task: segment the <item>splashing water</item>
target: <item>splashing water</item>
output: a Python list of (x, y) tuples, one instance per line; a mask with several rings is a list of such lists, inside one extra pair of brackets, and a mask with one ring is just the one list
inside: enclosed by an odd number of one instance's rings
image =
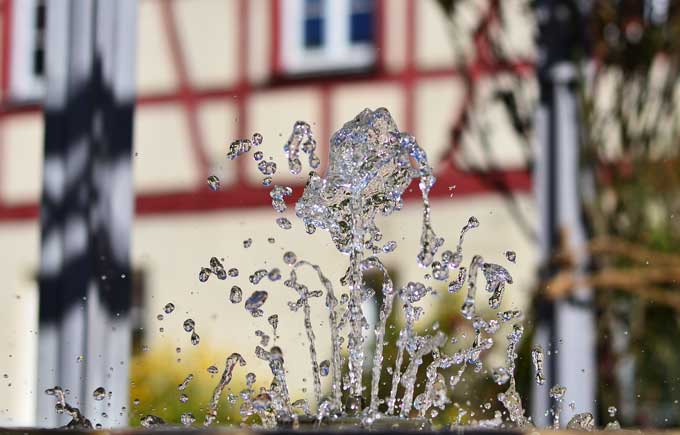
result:
[(559, 385), (554, 385), (550, 390), (550, 396), (554, 401), (554, 406), (552, 411), (553, 415), (553, 429), (557, 431), (560, 427), (560, 420), (562, 409), (562, 404), (564, 396), (566, 393), (566, 387)]
[(544, 366), (544, 357), (543, 348), (539, 345), (537, 345), (532, 348), (531, 354), (534, 367), (535, 371), (535, 380), (538, 385), (542, 385), (545, 383)]
[(245, 366), (246, 362), (241, 355), (237, 353), (234, 353), (226, 359), (225, 367), (220, 380), (213, 393), (212, 398), (208, 406), (208, 411), (205, 417), (204, 425), (207, 426), (211, 425), (216, 419), (219, 400), (223, 390), (231, 381), (234, 368), (238, 365), (241, 366)]
[(220, 180), (217, 176), (213, 175), (212, 175), (207, 178), (207, 182), (209, 187), (212, 191), (218, 191), (220, 188)]
[(104, 387), (97, 387), (93, 392), (93, 398), (97, 401), (101, 401), (105, 399), (106, 397), (106, 391)]
[(229, 299), (231, 303), (236, 304), (240, 303), (242, 299), (242, 290), (239, 286), (233, 285), (230, 291)]
[(50, 395), (55, 397), (57, 401), (55, 409), (58, 414), (65, 414), (71, 417), (71, 421), (65, 426), (70, 429), (92, 429), (93, 427), (91, 422), (82, 414), (78, 408), (73, 407), (66, 402), (64, 390), (58, 386), (54, 386), (56, 387), (45, 390), (45, 394)]
[[(435, 417), (451, 403), (451, 395), (467, 371), (483, 373), (483, 356), (491, 349), (502, 324), (510, 326), (504, 366), (489, 370), (496, 384), (508, 386), (496, 397), (508, 412), (496, 412), (493, 419), (477, 421), (478, 427), (529, 426), (514, 378), (517, 350), (524, 331), (518, 320), (523, 316), (519, 310), (499, 311), (506, 287), (514, 282), (506, 267), (484, 261), (480, 255), (473, 255), (467, 267), (463, 266), (463, 243), (467, 232), (480, 226), (479, 219), (471, 216), (458, 234), (454, 246), (439, 253), (446, 241), (433, 230), (429, 194), (436, 180), (426, 154), (411, 135), (400, 131), (387, 109), (364, 110), (330, 137), (328, 168), (323, 176), (315, 171), (321, 166), (311, 125), (298, 121), (283, 148), (292, 175), (303, 173), (303, 155), (309, 168), (306, 185), (294, 208), (308, 235), (318, 229), (327, 232), (336, 249), (348, 257), (347, 273), (339, 282), (343, 287), (338, 299), (332, 281), (324, 275), (320, 266), (299, 258), (293, 251), (285, 251), (281, 258), (285, 271), (271, 265), (256, 270), (248, 277), (252, 286), (281, 282), (293, 298), (287, 306), (300, 317), (311, 365), (314, 403), (290, 398), (283, 349), (276, 345), (280, 323), (278, 313), (267, 313), (266, 321), (255, 332), (258, 342), (254, 355), (268, 365), (272, 377), (267, 386), (255, 387), (255, 373), (245, 374), (246, 386), (238, 395), (228, 394), (229, 404), (241, 400), (239, 412), (244, 422), (254, 416), (263, 428), (313, 421), (353, 417), (365, 425), (388, 419), (424, 422)], [(375, 219), (388, 216), (403, 209), (402, 194), (417, 179), (422, 201), (419, 248), (413, 259), (435, 281), (448, 281), (447, 290), (456, 294), (468, 283), (461, 311), (474, 330), (473, 342), (450, 354), (448, 344), (458, 340), (447, 336), (434, 324), (427, 335), (417, 331), (415, 324), (426, 312), (420, 304), (437, 290), (414, 280), (397, 289), (380, 257), (396, 251), (397, 241), (382, 242), (383, 235)], [(235, 368), (247, 365), (240, 353), (230, 354), (205, 412), (204, 426), (216, 423), (221, 395), (233, 379)], [(244, 299), (243, 290), (234, 284), (229, 291), (228, 301), (240, 305), (261, 323), (269, 291), (257, 289)], [(383, 377), (387, 322), (396, 306), (402, 309), (405, 321), (396, 341), (396, 356), (385, 369), (391, 378)], [(312, 304), (323, 304), (328, 316), (323, 323), (330, 333), (331, 358), (318, 361), (317, 328), (312, 318)], [(238, 269), (225, 267), (224, 260), (214, 256), (199, 272), (199, 282), (206, 282), (213, 275), (222, 280), (240, 275)], [(234, 160), (262, 144), (263, 136), (256, 132), (251, 139), (234, 140), (228, 147), (227, 158)], [(66, 405), (63, 392), (57, 387), (50, 394), (57, 396), (57, 410), (71, 415), (74, 427), (92, 427), (77, 409)], [(293, 188), (274, 184), (269, 193), (273, 209), (278, 213), (287, 211), (286, 199), (293, 195)], [(477, 279), (481, 269), (490, 309), (497, 312), (496, 318), (485, 319), (477, 309)], [(260, 151), (255, 151), (251, 160), (265, 177), (262, 185), (269, 186), (277, 165)], [(377, 320), (372, 332), (362, 306), (370, 299), (380, 300)], [(542, 348), (533, 348), (532, 357), (538, 384), (544, 383)], [(364, 281), (364, 273), (375, 271), (383, 278), (379, 294)], [(371, 332), (374, 338), (369, 380), (364, 379), (367, 340)], [(183, 328), (196, 346), (200, 341), (193, 318), (184, 320)], [(591, 428), (592, 418), (584, 415), (568, 424), (572, 428)], [(147, 428), (163, 424), (162, 418), (147, 414), (140, 422)], [(302, 281), (300, 271), (304, 268), (315, 272), (314, 285)], [(183, 413), (179, 422), (189, 427), (197, 420), (192, 413)], [(285, 231), (293, 226), (288, 217), (277, 217), (276, 224)], [(181, 393), (194, 378), (191, 373), (177, 387)], [(322, 378), (330, 378), (330, 393), (323, 392)], [(380, 386), (389, 386), (389, 395), (380, 398)], [(418, 371), (426, 373), (424, 385), (418, 385)], [(515, 263), (515, 252), (503, 253), (509, 262)], [(551, 392), (560, 404), (563, 394), (554, 388)], [(167, 315), (176, 309), (171, 303), (163, 309)], [(213, 376), (220, 370), (212, 365), (206, 370)], [(252, 246), (252, 237), (243, 241), (244, 249)], [(559, 409), (554, 409), (555, 424), (559, 425)], [(465, 412), (458, 411), (458, 425)]]

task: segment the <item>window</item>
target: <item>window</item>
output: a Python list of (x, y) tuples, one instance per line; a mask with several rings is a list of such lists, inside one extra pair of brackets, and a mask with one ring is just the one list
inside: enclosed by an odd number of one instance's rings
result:
[(24, 0), (12, 2), (12, 13), (11, 56), (9, 74), (9, 98), (17, 102), (31, 102), (41, 100), (44, 94), (45, 66), (46, 0)]
[(375, 58), (374, 35), (374, 25), (375, 17), (373, 0), (281, 0), (282, 9), (281, 42), (281, 56), (284, 72), (292, 74), (366, 69), (373, 65)]

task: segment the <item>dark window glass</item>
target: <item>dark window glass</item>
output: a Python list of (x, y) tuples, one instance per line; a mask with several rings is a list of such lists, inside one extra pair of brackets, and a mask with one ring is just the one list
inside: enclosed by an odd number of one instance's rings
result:
[(308, 48), (321, 47), (324, 42), (324, 31), (325, 21), (323, 16), (324, 0), (305, 0), (304, 17), (304, 46)]
[(372, 42), (374, 35), (374, 0), (351, 0), (350, 21), (350, 41), (353, 43)]
[(46, 7), (45, 0), (38, 0), (36, 4), (34, 25), (35, 29), (35, 45), (33, 49), (33, 74), (37, 76), (44, 76), (45, 72), (45, 53), (44, 48), (45, 42), (46, 20)]

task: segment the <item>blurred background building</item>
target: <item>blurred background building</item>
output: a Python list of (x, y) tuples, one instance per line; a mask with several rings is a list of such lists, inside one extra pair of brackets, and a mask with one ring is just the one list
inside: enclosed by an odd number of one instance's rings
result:
[[(324, 166), (329, 136), (364, 108), (387, 107), (402, 130), (412, 132), (435, 166), (438, 182), (432, 193), (435, 229), (452, 241), (472, 214), (478, 218), (482, 226), (466, 240), (465, 252), (480, 253), (490, 261), (501, 262), (508, 249), (517, 252), (517, 264), (510, 267), (515, 283), (503, 307), (528, 308), (530, 296), (538, 282), (539, 251), (536, 247), (540, 214), (532, 189), (531, 123), (539, 92), (535, 77), (537, 19), (526, 1), (336, 0), (138, 0), (136, 30), (136, 97), (133, 150), (135, 210), (131, 254), (133, 360), (111, 370), (130, 370), (133, 380), (146, 379), (150, 385), (132, 385), (132, 394), (152, 396), (167, 386), (152, 386), (159, 372), (173, 389), (190, 370), (200, 370), (213, 385), (204, 367), (221, 364), (225, 354), (239, 350), (256, 371), (254, 330), (264, 323), (228, 301), (229, 288), (236, 283), (249, 293), (248, 276), (260, 267), (283, 267), (281, 257), (288, 249), (321, 265), (334, 282), (344, 273), (344, 262), (325, 233), (307, 234), (288, 209), (294, 229), (285, 231), (275, 225), (268, 191), (251, 157), (230, 161), (225, 158), (228, 143), (258, 132), (265, 137), (260, 149), (280, 166), (273, 182), (292, 185), (297, 195), (305, 180), (288, 175), (283, 146), (296, 120), (309, 121), (318, 141)], [(6, 252), (0, 265), (3, 287), (0, 298), (2, 387), (0, 398), (0, 425), (40, 425), (49, 417), (35, 414), (40, 391), (36, 390), (40, 230), (39, 221), (44, 133), (42, 106), (45, 93), (45, 0), (1, 0), (0, 9), (0, 240)], [(400, 248), (385, 259), (398, 284), (423, 277), (414, 260), (420, 231), (420, 192), (412, 191), (404, 211), (384, 222), (385, 240), (398, 240)], [(306, 361), (306, 345), (299, 340), (303, 320), (283, 307), (292, 297), (282, 285), (269, 296), (268, 307), (282, 307), (280, 334), (293, 361)], [(239, 278), (199, 283), (198, 272), (212, 256), (224, 258), (225, 266), (239, 268)], [(311, 388), (308, 368), (292, 361), (290, 379), (300, 395)], [(181, 326), (186, 317), (194, 319), (202, 342), (194, 347)], [(116, 408), (100, 419), (105, 424), (125, 424), (128, 418)], [(220, 177), (220, 191), (212, 192), (205, 181), (210, 174)], [(328, 337), (318, 332), (322, 356), (328, 353)], [(157, 320), (167, 302), (175, 303), (176, 311)], [(141, 362), (155, 351), (159, 362)], [(252, 247), (245, 249), (242, 241), (252, 238)]]

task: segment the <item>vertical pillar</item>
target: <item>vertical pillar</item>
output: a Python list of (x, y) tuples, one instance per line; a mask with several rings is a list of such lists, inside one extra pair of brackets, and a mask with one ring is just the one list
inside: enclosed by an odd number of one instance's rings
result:
[[(45, 426), (64, 424), (54, 414), (54, 398), (42, 395), (44, 389), (57, 385), (70, 390), (67, 400), (94, 421), (109, 426), (126, 424), (126, 417), (120, 417), (121, 406), (127, 406), (128, 370), (131, 331), (128, 316), (130, 301), (129, 248), (134, 196), (131, 177), (132, 125), (134, 102), (134, 77), (136, 0), (56, 0), (47, 4), (45, 131), (45, 152), (41, 223), (40, 316), (38, 392), (38, 424)], [(100, 385), (113, 394), (110, 399), (95, 401), (91, 392)]]
[[(587, 240), (581, 208), (579, 150), (579, 119), (576, 89), (577, 67), (573, 62), (577, 56), (587, 54), (583, 30), (587, 3), (562, 0), (544, 0), (538, 2), (536, 11), (539, 24), (539, 74), (541, 101), (536, 120), (537, 154), (535, 180), (537, 201), (541, 211), (539, 236), (543, 268), (543, 278), (548, 279), (560, 270), (552, 260), (559, 246), (562, 234), (574, 256), (576, 274), (584, 273), (589, 261), (585, 247)], [(536, 425), (544, 426), (550, 423), (544, 412), (551, 406), (548, 389), (557, 383), (568, 388), (563, 404), (562, 423), (563, 427), (575, 412), (595, 412), (596, 384), (596, 328), (592, 293), (591, 289), (578, 288), (568, 298), (552, 303), (542, 300), (537, 307), (537, 321), (534, 342), (541, 345), (546, 352), (546, 382), (544, 386), (534, 385), (532, 397), (532, 414)], [(575, 402), (575, 410), (566, 405)]]

